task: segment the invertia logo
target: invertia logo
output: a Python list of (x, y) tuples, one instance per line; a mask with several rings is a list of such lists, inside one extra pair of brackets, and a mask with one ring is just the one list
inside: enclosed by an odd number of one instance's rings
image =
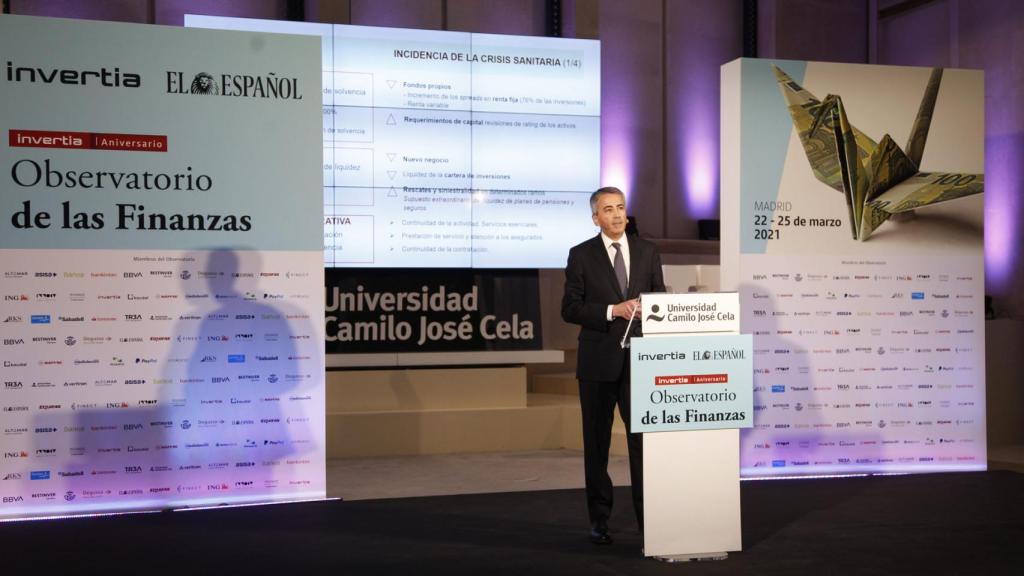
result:
[[(700, 375), (655, 376), (655, 386), (697, 384), (713, 384), (728, 383), (728, 374), (703, 374)], [(296, 399), (293, 396), (292, 400)]]
[(20, 82), (85, 86), (96, 86), (126, 88), (139, 88), (142, 82), (140, 75), (128, 72), (122, 72), (117, 66), (112, 71), (103, 66), (98, 70), (86, 70), (28, 67), (17, 66), (11, 61), (7, 61), (5, 79), (9, 82)]

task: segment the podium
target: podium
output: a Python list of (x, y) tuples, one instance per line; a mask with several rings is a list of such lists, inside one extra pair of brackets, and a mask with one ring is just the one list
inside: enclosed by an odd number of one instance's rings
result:
[(739, 429), (753, 426), (752, 336), (739, 334), (739, 301), (737, 293), (706, 294), (644, 294), (641, 298), (644, 337), (631, 339), (631, 432), (644, 432), (644, 555), (667, 561), (722, 559), (741, 548), (741, 522), (739, 476)]

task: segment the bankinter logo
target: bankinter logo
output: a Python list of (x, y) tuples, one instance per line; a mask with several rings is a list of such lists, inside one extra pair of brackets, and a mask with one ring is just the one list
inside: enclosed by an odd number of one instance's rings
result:
[(112, 71), (103, 66), (99, 70), (51, 69), (15, 66), (12, 61), (6, 61), (6, 81), (11, 82), (21, 82), (71, 85), (137, 88), (141, 87), (141, 77), (136, 73), (122, 72), (117, 66)]

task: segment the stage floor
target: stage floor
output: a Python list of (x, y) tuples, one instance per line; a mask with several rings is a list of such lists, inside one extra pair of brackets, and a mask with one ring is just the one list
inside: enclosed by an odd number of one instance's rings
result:
[(319, 502), (239, 508), (0, 524), (4, 573), (77, 573), (292, 574), (301, 570), (344, 575), (413, 574), (512, 574), (534, 576), (546, 574), (753, 574), (778, 575), (833, 574), (1017, 574), (1024, 569), (1024, 475), (1010, 471), (835, 479), (742, 482), (743, 550), (723, 561), (694, 564), (666, 564), (642, 557), (642, 540), (633, 523), (627, 488), (618, 488), (611, 527), (616, 543), (598, 548), (587, 541), (583, 492), (577, 489)]
[[(450, 454), (334, 459), (327, 461), (327, 496), (352, 500), (546, 490), (582, 488), (584, 484), (583, 455), (581, 451), (565, 450), (518, 452)], [(609, 473), (615, 486), (630, 485), (627, 457), (611, 455), (609, 461)]]

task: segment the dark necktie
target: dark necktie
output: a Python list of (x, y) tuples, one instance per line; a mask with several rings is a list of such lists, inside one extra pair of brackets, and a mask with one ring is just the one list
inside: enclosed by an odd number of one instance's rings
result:
[(626, 268), (620, 245), (618, 242), (613, 242), (611, 245), (616, 251), (614, 258), (613, 268), (623, 296), (627, 296), (627, 279)]

